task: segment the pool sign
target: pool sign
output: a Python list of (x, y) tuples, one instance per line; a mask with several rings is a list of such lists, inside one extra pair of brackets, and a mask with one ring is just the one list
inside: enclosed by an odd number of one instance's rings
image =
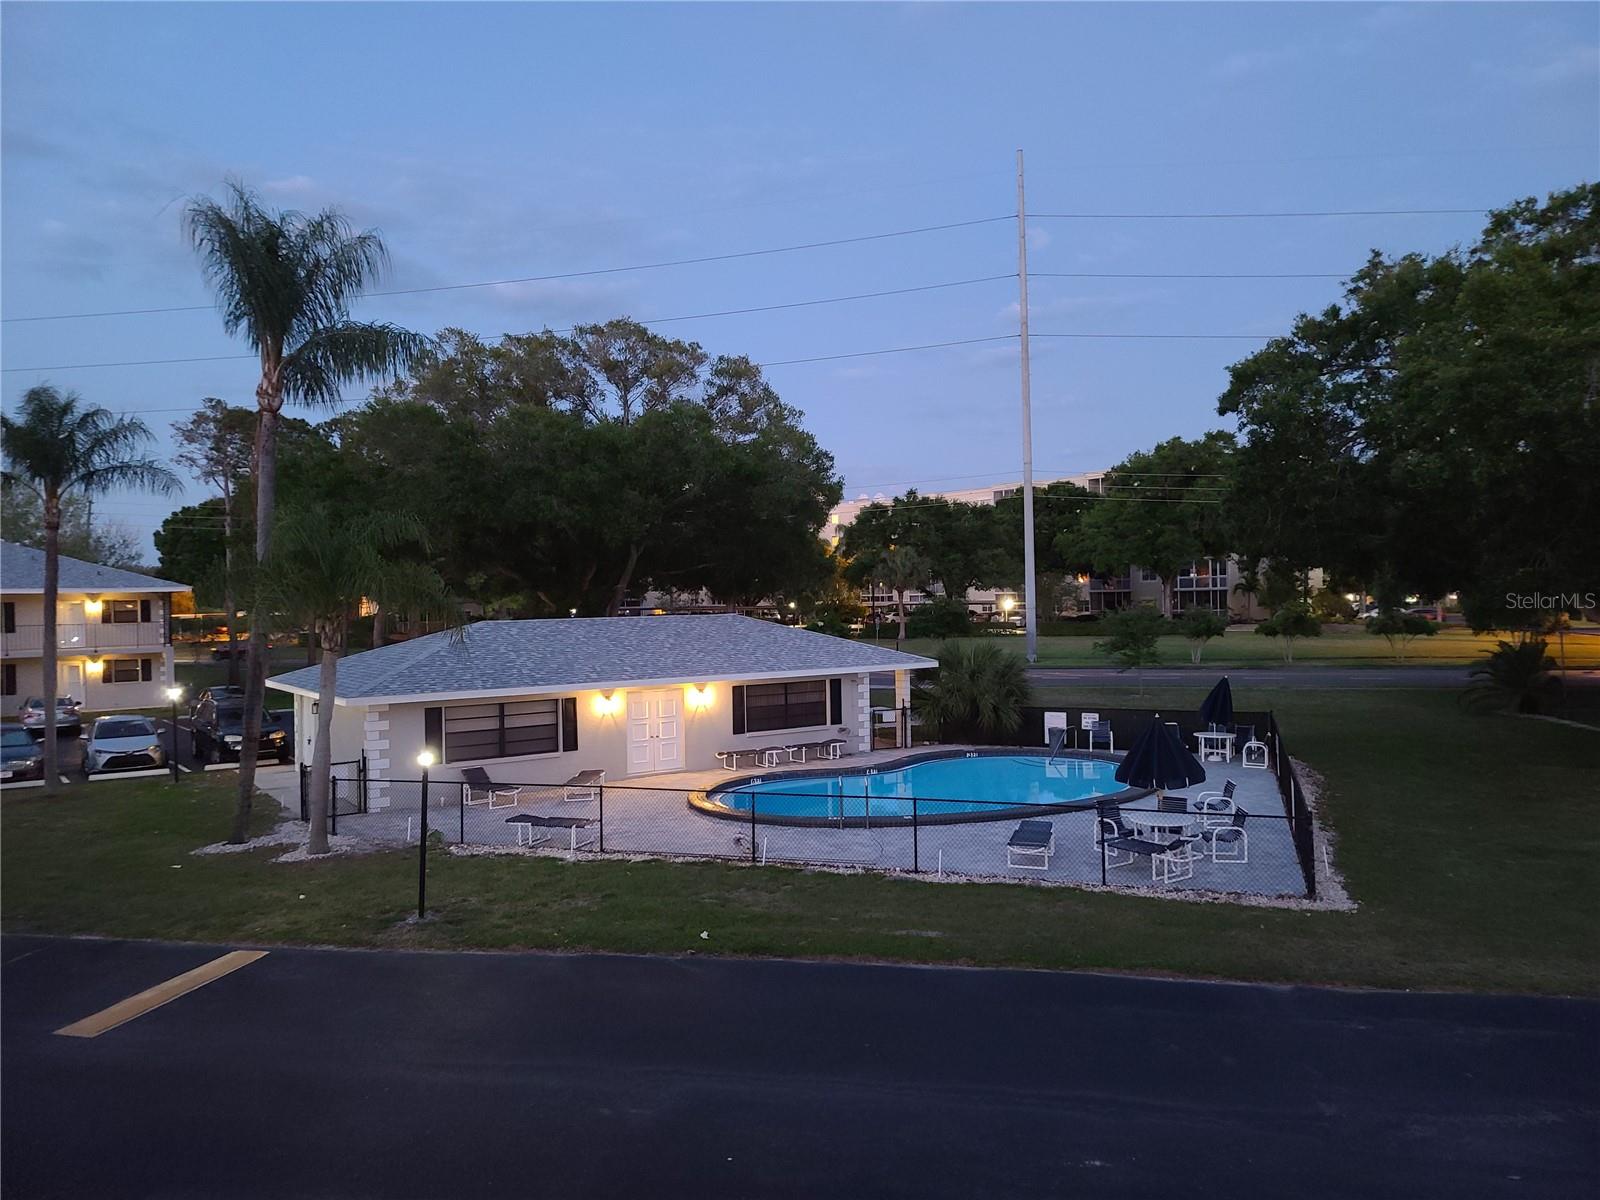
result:
[(1099, 714), (1095, 712), (1082, 712), (1080, 719), (1080, 728), (1084, 730), (1092, 730), (1099, 721)]

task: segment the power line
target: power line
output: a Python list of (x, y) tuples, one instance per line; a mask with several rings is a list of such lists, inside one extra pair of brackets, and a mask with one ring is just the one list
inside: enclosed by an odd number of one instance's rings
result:
[(1133, 213), (1119, 212), (1043, 213), (1028, 213), (1029, 219), (1177, 220), (1299, 218), (1323, 218), (1373, 216), (1482, 214), (1490, 210), (1486, 207), (1471, 208), (1290, 211), (1256, 212)]
[(903, 347), (800, 358), (756, 364), (764, 368), (787, 365), (903, 353), (990, 342), (1016, 340), (1017, 334), (1006, 334), (984, 337), (963, 339)]
[[(1015, 272), (940, 283), (827, 298), (667, 317), (640, 318), (638, 323), (646, 325), (783, 310), (946, 289), (1014, 278)], [(552, 333), (571, 333), (579, 326), (547, 330)]]
[(1166, 273), (1140, 272), (1131, 273), (1093, 272), (1030, 272), (1030, 278), (1132, 279), (1239, 279), (1243, 280), (1266, 279), (1348, 279), (1349, 273)]
[(1277, 334), (1250, 334), (1172, 333), (1114, 333), (1092, 332), (1038, 332), (1031, 335), (1035, 337), (1079, 339), (1142, 339), (1165, 340), (1269, 340), (1283, 335)]
[[(841, 238), (690, 258), (550, 274), (410, 288), (388, 289), (363, 293), (362, 298), (423, 294), (542, 282), (549, 282), (735, 260), (862, 243), (984, 225), (1016, 219), (1014, 213), (999, 216)], [(149, 314), (158, 312), (203, 311), (213, 309), (213, 304), (142, 309), (134, 309), (2, 318), (6, 322), (31, 322)]]

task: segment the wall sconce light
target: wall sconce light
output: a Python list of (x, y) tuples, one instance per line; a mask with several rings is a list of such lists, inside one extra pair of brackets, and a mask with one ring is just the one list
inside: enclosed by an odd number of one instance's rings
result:
[(593, 705), (596, 714), (602, 716), (613, 715), (620, 712), (622, 708), (622, 696), (613, 690), (607, 690), (603, 691), (596, 696)]
[(104, 668), (104, 664), (103, 660), (97, 658), (88, 660), (85, 665), (87, 673), (92, 676), (96, 676), (101, 674)]
[(103, 601), (99, 599), (86, 599), (84, 606), (86, 616), (97, 616), (101, 614), (103, 607)]
[(318, 714), (320, 703), (318, 699), (313, 699), (311, 706), (311, 713), (314, 717)]
[(712, 698), (711, 688), (708, 684), (698, 683), (691, 685), (687, 695), (687, 704), (690, 709), (697, 710), (702, 710), (710, 706)]

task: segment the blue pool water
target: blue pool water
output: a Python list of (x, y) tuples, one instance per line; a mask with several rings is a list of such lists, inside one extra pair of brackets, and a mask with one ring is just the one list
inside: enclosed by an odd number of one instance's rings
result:
[(1099, 759), (1059, 758), (1049, 763), (1044, 756), (1010, 755), (934, 758), (874, 773), (809, 774), (751, 782), (716, 791), (709, 798), (714, 805), (748, 814), (753, 801), (759, 816), (834, 819), (911, 817), (915, 796), (917, 816), (924, 818), (993, 811), (1003, 808), (1076, 804), (1126, 790), (1114, 777), (1116, 763)]

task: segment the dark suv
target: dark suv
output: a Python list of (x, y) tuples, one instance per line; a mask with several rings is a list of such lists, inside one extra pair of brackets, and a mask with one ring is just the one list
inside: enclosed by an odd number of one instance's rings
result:
[[(213, 698), (207, 693), (196, 706), (190, 720), (192, 753), (209, 764), (238, 758), (243, 740), (244, 708), (242, 700), (229, 696)], [(288, 762), (293, 756), (291, 732), (282, 713), (266, 709), (262, 715), (262, 727), (258, 753), (261, 758), (277, 757), (281, 762)]]

